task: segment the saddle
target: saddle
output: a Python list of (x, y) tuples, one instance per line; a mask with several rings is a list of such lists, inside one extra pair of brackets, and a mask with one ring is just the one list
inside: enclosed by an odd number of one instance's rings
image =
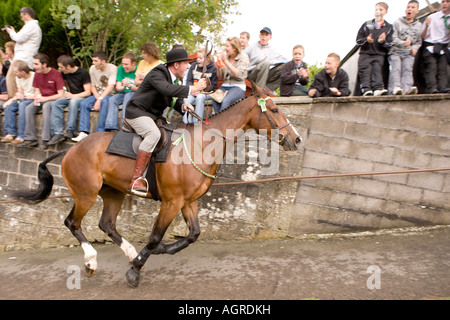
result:
[[(172, 138), (172, 134), (177, 131), (178, 123), (174, 123), (168, 124), (164, 118), (158, 118), (155, 122), (161, 133), (161, 137), (153, 153), (145, 175), (148, 182), (149, 190), (154, 200), (159, 201), (161, 200), (157, 188), (155, 163), (162, 163), (166, 162), (170, 150)], [(116, 133), (109, 145), (106, 151), (106, 153), (120, 156), (132, 159), (136, 159), (139, 146), (143, 139), (138, 135), (126, 121), (124, 118), (124, 124), (121, 131)], [(179, 132), (180, 136), (183, 132)]]

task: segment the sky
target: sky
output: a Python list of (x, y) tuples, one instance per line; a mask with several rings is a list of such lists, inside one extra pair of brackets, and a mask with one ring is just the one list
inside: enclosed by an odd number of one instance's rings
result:
[[(311, 65), (318, 63), (324, 63), (328, 53), (335, 52), (344, 58), (355, 45), (357, 32), (364, 22), (374, 18), (375, 6), (380, 0), (248, 0), (237, 0), (238, 4), (237, 10), (241, 15), (233, 15), (229, 17), (225, 33), (225, 38), (232, 36), (239, 36), (240, 32), (247, 31), (251, 35), (250, 44), (259, 41), (259, 31), (266, 26), (271, 28), (273, 37), (270, 44), (289, 60), (292, 59), (292, 48), (299, 43), (305, 47), (305, 62)], [(384, 0), (389, 6), (388, 14), (385, 16), (385, 20), (392, 24), (400, 17), (404, 15), (408, 0)], [(420, 9), (426, 8), (427, 4), (425, 0), (419, 0)], [(431, 0), (429, 3), (433, 3), (440, 0)]]

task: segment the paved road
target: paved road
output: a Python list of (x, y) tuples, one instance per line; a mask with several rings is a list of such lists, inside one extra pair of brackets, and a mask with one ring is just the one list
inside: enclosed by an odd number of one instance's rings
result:
[(450, 226), (404, 232), (384, 233), (353, 237), (332, 236), (328, 238), (244, 241), (199, 241), (175, 256), (165, 255), (152, 256), (147, 263), (138, 288), (129, 287), (124, 276), (130, 266), (119, 248), (114, 245), (94, 245), (98, 252), (99, 269), (93, 278), (88, 279), (82, 268), (78, 279), (78, 272), (83, 265), (82, 249), (78, 247), (31, 251), (0, 252), (0, 299), (209, 299), (230, 300), (241, 299), (280, 299), (289, 300), (312, 299), (433, 299), (450, 297)]

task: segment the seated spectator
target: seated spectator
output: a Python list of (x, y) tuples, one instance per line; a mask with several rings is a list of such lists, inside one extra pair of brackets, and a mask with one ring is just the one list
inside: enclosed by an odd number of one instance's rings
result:
[(245, 52), (248, 56), (250, 61), (250, 65), (248, 69), (248, 79), (254, 81), (261, 89), (268, 90), (271, 94), (275, 95), (275, 90), (279, 87), (280, 83), (281, 70), (287, 61), (287, 59), (277, 52), (273, 47), (269, 45), (269, 42), (272, 38), (272, 32), (270, 28), (266, 27), (260, 31), (260, 41), (248, 47)]
[(325, 68), (318, 73), (315, 78), (310, 88), (309, 93), (309, 97), (333, 97), (348, 96), (350, 95), (349, 84), (349, 79), (348, 74), (344, 70), (339, 68), (340, 60), (340, 56), (334, 53), (330, 53), (327, 58), (325, 64)]
[(382, 95), (387, 95), (388, 91), (384, 88), (383, 71), (387, 54), (392, 44), (392, 38), (393, 30), (392, 25), (385, 21), (384, 18), (388, 11), (388, 6), (385, 2), (376, 3), (375, 18), (364, 23), (358, 32), (357, 37), (357, 45), (361, 46), (358, 64), (358, 73), (362, 95), (367, 96), (373, 95), (377, 96)]
[(7, 74), (9, 69), (14, 58), (14, 53), (15, 43), (14, 41), (10, 41), (5, 43), (5, 52), (3, 52), (0, 48), (0, 55), (2, 59), (1, 68), (1, 74), (2, 74), (6, 77)]
[(134, 83), (136, 75), (136, 66), (137, 58), (135, 54), (131, 52), (127, 52), (123, 57), (122, 61), (122, 65), (118, 67), (116, 82), (116, 94), (109, 100), (108, 111), (105, 126), (106, 131), (116, 131), (119, 129), (118, 124), (118, 115), (119, 105), (122, 105), (122, 118), (125, 113), (127, 104), (137, 90), (139, 88)]
[(240, 39), (241, 47), (242, 51), (244, 51), (248, 48), (250, 39), (250, 34), (247, 32), (245, 31), (240, 33)]
[(42, 147), (46, 149), (46, 144), (51, 138), (50, 126), (51, 108), (52, 102), (62, 98), (65, 94), (63, 89), (65, 85), (64, 80), (60, 72), (49, 66), (49, 56), (39, 53), (33, 57), (33, 65), (35, 72), (33, 83), (33, 87), (35, 88), (34, 103), (31, 103), (26, 106), (26, 122), (24, 139), (24, 143), (20, 144), (19, 147), (33, 147), (38, 145), (36, 130), (36, 122), (35, 115), (42, 109)]
[[(54, 145), (63, 141), (67, 138), (71, 139), (77, 136), (77, 123), (79, 107), (82, 101), (87, 97), (91, 95), (91, 90), (90, 77), (88, 71), (80, 67), (76, 66), (74, 59), (64, 54), (57, 59), (58, 66), (67, 85), (65, 89), (64, 97), (55, 101), (52, 103), (51, 120), (51, 127), (52, 137), (48, 144), (49, 145)], [(64, 129), (64, 109), (68, 106), (68, 117), (65, 136), (63, 133)]]
[[(0, 141), (6, 143), (11, 142), (12, 144), (19, 145), (24, 142), (24, 137), (26, 120), (25, 109), (27, 105), (33, 103), (34, 94), (33, 82), (35, 74), (24, 61), (17, 61), (10, 72), (14, 72), (16, 79), (16, 83), (17, 91), (14, 97), (5, 102), (3, 106), (5, 114), (4, 127), (4, 133), (7, 135)], [(17, 111), (19, 113), (18, 130), (17, 127)]]
[[(214, 63), (212, 55), (208, 55), (205, 60), (205, 50), (202, 50), (197, 53), (197, 57), (196, 62), (193, 63), (188, 71), (186, 85), (190, 86), (195, 85), (202, 76), (203, 72), (204, 65), (206, 64), (206, 71), (204, 76), (210, 80), (211, 86), (203, 91), (208, 92), (212, 92), (216, 88), (218, 80), (217, 77), (217, 69)], [(204, 105), (206, 100), (210, 99), (209, 95), (203, 94), (199, 92), (195, 92), (197, 93), (190, 94), (188, 98), (184, 99), (185, 104), (195, 105), (195, 111), (198, 116), (203, 117), (204, 111)], [(199, 121), (191, 115), (186, 112), (182, 120), (186, 123), (191, 123)]]
[[(4, 75), (0, 74), (0, 120), (1, 118), (1, 111), (3, 107), (3, 106), (8, 99), (8, 94), (6, 84), (6, 78)], [(5, 134), (6, 136), (6, 131)]]
[(280, 91), (281, 96), (308, 96), (309, 89), (303, 86), (309, 84), (309, 79), (310, 71), (307, 66), (303, 59), (305, 55), (304, 52), (304, 47), (300, 45), (296, 45), (293, 49), (293, 60), (285, 64), (281, 72)]
[(411, 94), (417, 94), (418, 90), (414, 85), (413, 70), (416, 55), (422, 43), (421, 34), (422, 25), (420, 21), (415, 18), (419, 11), (419, 3), (415, 0), (409, 1), (405, 12), (406, 16), (398, 19), (393, 25), (394, 32), (393, 35), (393, 43), (388, 58), (390, 64), (389, 83), (389, 93), (394, 95)]
[(105, 131), (105, 124), (108, 111), (108, 102), (111, 97), (115, 87), (118, 67), (107, 62), (108, 57), (103, 51), (97, 51), (92, 55), (93, 59), (92, 60), (93, 64), (90, 68), (89, 72), (91, 79), (91, 89), (92, 95), (84, 99), (80, 104), (80, 111), (79, 134), (76, 138), (72, 138), (73, 141), (78, 142), (87, 137), (90, 131), (90, 112), (93, 111), (99, 112), (99, 116), (97, 130), (99, 132)]
[(223, 79), (223, 85), (211, 96), (213, 99), (213, 104), (215, 112), (217, 113), (226, 109), (232, 104), (240, 99), (244, 98), (246, 88), (245, 79), (247, 76), (247, 69), (249, 65), (249, 59), (247, 55), (241, 51), (241, 47), (239, 39), (236, 37), (226, 39), (225, 52), (218, 55), (218, 59), (223, 63), (224, 67), (219, 67), (217, 70), (218, 79)]
[(450, 0), (441, 0), (441, 10), (429, 16), (424, 22), (422, 34), (423, 44), (425, 48), (423, 51), (424, 75), (426, 87), (425, 93), (446, 93), (450, 92), (448, 81), (447, 66), (450, 62), (450, 53), (448, 46), (450, 39), (449, 27), (450, 25)]
[(4, 75), (0, 74), (0, 108), (2, 108), (4, 104), (8, 99), (8, 95), (6, 83), (6, 78)]
[(141, 49), (143, 60), (139, 62), (138, 67), (136, 71), (135, 86), (139, 87), (142, 82), (147, 74), (155, 67), (164, 63), (160, 59), (159, 50), (155, 43), (150, 42), (144, 44)]

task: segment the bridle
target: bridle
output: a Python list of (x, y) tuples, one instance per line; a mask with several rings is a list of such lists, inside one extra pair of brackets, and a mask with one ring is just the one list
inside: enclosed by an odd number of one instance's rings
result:
[[(275, 129), (278, 133), (278, 138), (279, 138), (277, 142), (281, 145), (286, 144), (292, 149), (294, 149), (293, 147), (286, 138), (286, 137), (294, 128), (291, 122), (287, 119), (287, 123), (279, 127), (278, 128), (268, 114), (267, 109), (266, 103), (271, 97), (267, 97), (265, 98), (260, 98), (257, 100), (257, 104), (260, 108), (260, 113), (257, 128), (257, 132), (259, 132), (260, 123), (262, 114), (265, 114), (267, 118), (273, 129)], [(225, 140), (233, 140), (226, 137), (216, 129), (210, 126), (210, 124), (205, 122), (202, 117), (201, 117), (192, 110), (188, 108), (187, 112), (195, 118), (214, 131)], [(289, 125), (289, 132), (285, 135), (279, 132), (281, 130)], [(271, 112), (276, 112), (275, 110)]]
[[(262, 98), (258, 99), (257, 103), (260, 108), (261, 111), (259, 116), (257, 128), (257, 132), (259, 132), (260, 123), (262, 115), (265, 114), (272, 128), (278, 132), (278, 140), (277, 142), (281, 145), (287, 144), (291, 149), (295, 149), (293, 147), (286, 138), (289, 134), (294, 128), (291, 122), (287, 119), (285, 120), (287, 120), (286, 124), (283, 125), (279, 127), (277, 127), (269, 115), (267, 111), (266, 101), (270, 99), (270, 97), (265, 97), (267, 98)], [(279, 132), (284, 128), (286, 127), (289, 126), (289, 130), (287, 134), (285, 135)], [(276, 112), (275, 110), (271, 112)]]

